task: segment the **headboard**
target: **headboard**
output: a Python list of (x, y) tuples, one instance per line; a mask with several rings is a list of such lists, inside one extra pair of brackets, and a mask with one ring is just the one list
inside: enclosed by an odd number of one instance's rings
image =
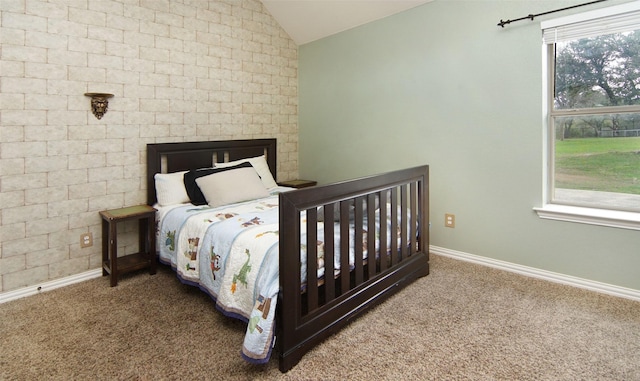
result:
[(276, 139), (255, 139), (249, 140), (206, 141), (198, 142), (182, 142), (147, 144), (147, 204), (152, 205), (157, 202), (154, 176), (157, 173), (167, 173), (201, 168), (212, 167), (212, 162), (225, 162), (264, 155), (275, 179), (276, 177)]

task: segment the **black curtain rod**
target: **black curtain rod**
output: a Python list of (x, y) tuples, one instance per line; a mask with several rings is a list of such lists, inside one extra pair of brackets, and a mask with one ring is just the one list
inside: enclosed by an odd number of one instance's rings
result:
[(602, 2), (608, 0), (597, 0), (586, 3), (554, 10), (541, 13), (537, 14), (530, 14), (527, 16), (511, 20), (502, 21), (502, 18), (497, 25), (503, 28), (508, 24), (519, 21), (528, 19), (532, 20), (536, 17), (553, 13), (571, 9), (580, 7), (597, 3)]

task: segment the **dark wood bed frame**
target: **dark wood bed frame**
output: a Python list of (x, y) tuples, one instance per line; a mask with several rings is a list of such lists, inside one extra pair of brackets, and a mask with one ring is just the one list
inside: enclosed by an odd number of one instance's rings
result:
[[(428, 165), (353, 180), (281, 193), (279, 202), (280, 208), (280, 288), (276, 314), (276, 347), (279, 357), (279, 368), (283, 373), (294, 367), (306, 352), (360, 315), (416, 279), (429, 274), (428, 252), (429, 242)], [(156, 201), (154, 174), (164, 172), (171, 172), (211, 166), (212, 161), (220, 162), (265, 155), (272, 173), (276, 174), (276, 139), (243, 140), (147, 144), (147, 186), (148, 204), (153, 205)], [(376, 242), (382, 247), (387, 247), (387, 229), (384, 223), (378, 232), (373, 225), (377, 204), (382, 205), (391, 203), (391, 215), (387, 215), (386, 208), (380, 208), (381, 220), (392, 219), (390, 231), (399, 231), (402, 243), (389, 252), (376, 254), (375, 261), (363, 257), (364, 248), (359, 245), (355, 247), (355, 266), (349, 273), (317, 279), (317, 245), (309, 245), (307, 249), (307, 268), (306, 285), (301, 284), (300, 240), (302, 212), (306, 211), (308, 241), (315, 241), (319, 206), (327, 221), (334, 220), (334, 212), (340, 215), (340, 225), (337, 234), (348, 237), (349, 221), (355, 222), (355, 242), (366, 242), (368, 254), (375, 252)], [(325, 268), (334, 268), (334, 244), (329, 239), (325, 244)], [(334, 224), (325, 224), (325, 237), (334, 236)], [(348, 239), (340, 239), (340, 253), (348, 253)], [(349, 268), (348, 254), (340, 255), (341, 268)], [(372, 223), (363, 227), (364, 219)]]

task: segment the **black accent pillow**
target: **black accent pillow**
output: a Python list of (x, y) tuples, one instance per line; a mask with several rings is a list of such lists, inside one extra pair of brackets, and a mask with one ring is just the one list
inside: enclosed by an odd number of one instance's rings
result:
[(185, 173), (183, 177), (186, 191), (193, 205), (203, 205), (207, 204), (206, 198), (197, 184), (195, 180), (200, 177), (212, 174), (240, 168), (253, 167), (248, 161), (235, 166), (219, 168), (206, 168), (191, 170)]

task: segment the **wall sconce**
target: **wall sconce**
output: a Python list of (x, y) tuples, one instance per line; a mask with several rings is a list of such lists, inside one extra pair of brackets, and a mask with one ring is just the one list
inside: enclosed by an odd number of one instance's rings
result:
[(108, 106), (108, 99), (114, 96), (113, 94), (103, 93), (84, 93), (85, 96), (91, 97), (91, 107), (93, 114), (98, 118), (96, 119), (101, 119), (103, 115), (107, 112)]

